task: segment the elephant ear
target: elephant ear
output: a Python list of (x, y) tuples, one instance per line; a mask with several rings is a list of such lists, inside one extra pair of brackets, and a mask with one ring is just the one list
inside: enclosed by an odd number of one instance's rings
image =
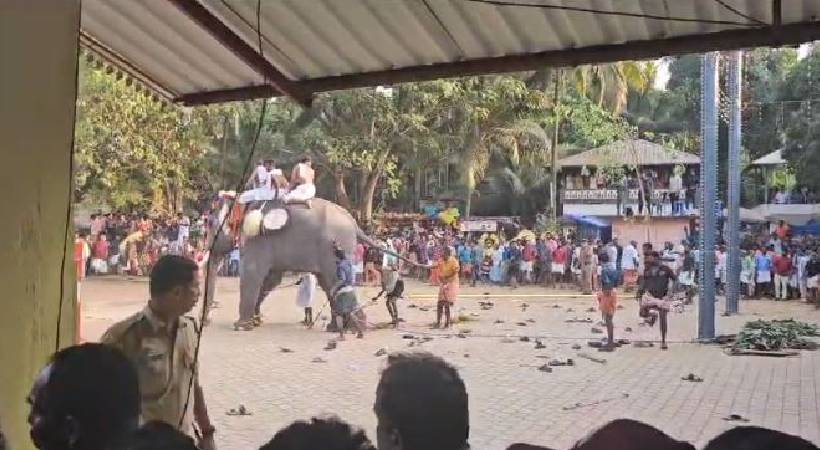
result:
[(269, 231), (275, 231), (280, 229), (287, 223), (288, 219), (288, 214), (286, 210), (282, 208), (274, 208), (264, 215), (262, 222), (265, 229)]

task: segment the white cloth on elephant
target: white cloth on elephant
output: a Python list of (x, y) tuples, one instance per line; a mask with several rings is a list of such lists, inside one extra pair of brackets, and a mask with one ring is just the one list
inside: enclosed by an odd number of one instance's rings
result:
[(269, 201), (277, 198), (277, 192), (282, 199), (287, 194), (281, 190), (277, 191), (277, 190), (264, 187), (247, 190), (241, 194), (238, 200), (239, 204), (245, 204), (256, 201)]
[(315, 197), (316, 193), (316, 188), (314, 184), (310, 183), (304, 183), (298, 185), (283, 197), (286, 202), (295, 201), (306, 201)]
[(314, 299), (317, 283), (316, 277), (312, 274), (303, 274), (298, 289), (296, 302), (298, 307), (304, 308), (311, 307)]

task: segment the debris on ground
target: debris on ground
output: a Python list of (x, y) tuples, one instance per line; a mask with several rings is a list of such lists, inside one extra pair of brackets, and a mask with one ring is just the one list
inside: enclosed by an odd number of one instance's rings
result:
[(310, 361), (313, 363), (325, 363), (328, 362), (324, 359), (320, 357), (315, 357)]
[(466, 334), (463, 332), (461, 332), (456, 335), (459, 338), (463, 338), (461, 339), (467, 338)]
[(523, 322), (517, 322), (516, 324), (517, 326), (521, 326), (522, 327), (527, 326), (527, 323)]
[(624, 330), (624, 332), (631, 332), (634, 330), (630, 327), (625, 327)]
[(647, 341), (635, 341), (634, 343), (633, 341), (633, 346), (637, 348), (643, 348), (654, 347), (654, 343)]
[(553, 303), (552, 308), (559, 308), (562, 307), (558, 304), (554, 304)]
[(603, 332), (600, 328), (594, 327), (592, 327), (590, 331), (594, 334), (602, 334)]
[(544, 372), (548, 373), (552, 373), (553, 371), (552, 366), (551, 368), (548, 364), (544, 364), (544, 365), (538, 367), (538, 370)]
[(402, 339), (414, 339), (414, 335), (408, 334), (404, 334), (403, 336), (402, 334)]
[(530, 338), (526, 336), (523, 336), (519, 338), (520, 343), (521, 342), (530, 342), (531, 340)]
[(590, 318), (579, 319), (576, 317), (571, 318), (573, 319), (567, 319), (566, 318), (565, 323), (592, 323), (592, 319)]
[(577, 356), (600, 364), (604, 364), (608, 361), (606, 359), (594, 357), (586, 353), (578, 353)]
[(479, 319), (476, 318), (480, 315), (473, 313), (469, 315), (466, 315), (462, 314), (457, 316), (456, 322), (462, 323), (463, 322), (475, 322)]
[(738, 334), (732, 348), (740, 350), (775, 351), (790, 349), (815, 349), (819, 346), (816, 341), (807, 338), (819, 336), (817, 325), (793, 320), (794, 319), (768, 321), (759, 319), (759, 320), (747, 322)]
[(530, 323), (535, 323), (536, 321), (534, 319), (530, 318), (525, 320), (527, 321), (525, 322)]
[(505, 321), (498, 319), (494, 321), (494, 324), (501, 324), (505, 323)]
[(237, 408), (231, 408), (228, 412), (227, 410), (226, 415), (233, 416), (247, 416), (252, 415), (252, 413), (248, 411), (244, 405), (240, 404)]
[(723, 418), (723, 420), (728, 421), (749, 422), (749, 420), (742, 416), (738, 414), (730, 414), (730, 415)]
[(324, 349), (325, 350), (332, 350), (336, 349), (338, 345), (336, 341), (329, 341)]
[(574, 309), (572, 308), (567, 308), (565, 312), (574, 312)]
[(586, 309), (586, 312), (594, 312), (597, 310), (593, 307), (590, 307)]
[(538, 340), (536, 340), (535, 343), (535, 349), (542, 349), (546, 348), (542, 341)]
[(620, 310), (624, 309), (623, 305), (617, 305), (616, 309)]
[(680, 378), (685, 381), (695, 382), (700, 383), (698, 382), (703, 382), (703, 378), (702, 378), (698, 376), (693, 373), (689, 373), (687, 376)]
[(374, 356), (379, 357), (387, 355), (387, 350), (383, 348), (380, 348), (374, 355)]
[(493, 308), (494, 304), (493, 302), (489, 301), (479, 301), (479, 303), (480, 309), (485, 310), (489, 310)]
[(573, 344), (571, 348), (575, 350), (577, 350), (581, 349), (581, 345), (576, 343), (574, 344)]
[(566, 366), (574, 366), (574, 361), (570, 358), (565, 359), (567, 360), (563, 360), (555, 359), (551, 360), (547, 363), (548, 365), (553, 367)]
[(464, 358), (470, 358), (470, 354), (468, 353), (464, 353)]
[(408, 308), (418, 308), (418, 306), (412, 303), (408, 305)]
[(289, 348), (285, 347), (280, 347), (280, 352), (283, 353), (293, 353), (293, 350)]
[(426, 312), (430, 310), (430, 308), (425, 306), (426, 307), (419, 307), (418, 309), (421, 311)]
[(594, 406), (609, 402), (616, 400), (629, 398), (629, 393), (622, 393), (620, 397), (616, 397), (606, 398), (596, 401), (587, 403), (581, 403), (579, 402), (569, 406), (562, 407), (562, 409), (566, 411), (568, 410), (572, 410), (584, 407)]

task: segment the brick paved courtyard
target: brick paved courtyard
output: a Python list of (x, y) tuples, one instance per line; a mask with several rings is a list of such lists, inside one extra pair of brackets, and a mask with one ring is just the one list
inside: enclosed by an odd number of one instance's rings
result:
[[(462, 288), (463, 294), (489, 294), (492, 310), (480, 310), (481, 297), (460, 300), (456, 308), (469, 319), (448, 333), (428, 329), (436, 313), (407, 306), (432, 307), (433, 298), (412, 298), (398, 307), (407, 321), (399, 331), (387, 329), (371, 331), (364, 340), (348, 339), (332, 351), (322, 350), (333, 335), (299, 326), (302, 313), (295, 305), (295, 287), (278, 289), (263, 305), (266, 323), (254, 332), (232, 331), (238, 300), (238, 279), (219, 279), (217, 298), (221, 305), (203, 336), (202, 377), (212, 417), (218, 428), (218, 443), (221, 449), (255, 449), (268, 440), (276, 430), (294, 420), (331, 412), (363, 428), (375, 439), (375, 419), (372, 410), (377, 380), (386, 358), (373, 356), (378, 350), (399, 351), (425, 350), (441, 356), (459, 368), (470, 395), (471, 443), (476, 450), (499, 450), (516, 441), (566, 448), (593, 429), (617, 417), (635, 418), (656, 426), (676, 437), (701, 446), (721, 431), (740, 423), (723, 420), (732, 413), (748, 419), (750, 424), (779, 429), (820, 443), (820, 353), (803, 351), (798, 357), (780, 358), (726, 356), (720, 347), (689, 343), (695, 335), (696, 308), (670, 315), (670, 349), (665, 352), (652, 348), (623, 347), (612, 353), (599, 353), (585, 344), (602, 336), (591, 332), (592, 323), (565, 323), (571, 318), (599, 320), (598, 313), (585, 311), (592, 305), (592, 299), (562, 296), (560, 292), (528, 287), (513, 291), (506, 288)], [(141, 309), (147, 296), (147, 281), (94, 277), (82, 285), (84, 339), (96, 340), (110, 323)], [(718, 333), (736, 332), (745, 321), (760, 318), (793, 318), (818, 323), (820, 312), (799, 302), (748, 301), (741, 304), (742, 316), (718, 317)], [(637, 306), (630, 297), (616, 316), (616, 338), (657, 340), (658, 330), (638, 326)], [(536, 369), (552, 358), (573, 358), (575, 366), (554, 368), (551, 374)], [(366, 309), (370, 322), (384, 322), (388, 317), (382, 302)], [(433, 287), (414, 282), (407, 285), (410, 294), (434, 294)], [(253, 415), (238, 417), (224, 414), (243, 403)], [(521, 336), (540, 337), (547, 348), (536, 350), (534, 342), (520, 342)], [(428, 343), (402, 338), (409, 333), (433, 337)], [(680, 380), (690, 372), (705, 379), (701, 384)], [(378, 289), (360, 289), (360, 298), (370, 298)], [(601, 363), (582, 358), (579, 353), (607, 360)], [(524, 297), (535, 293), (554, 297)], [(312, 362), (317, 356), (327, 362)], [(466, 338), (455, 336), (461, 330)]]

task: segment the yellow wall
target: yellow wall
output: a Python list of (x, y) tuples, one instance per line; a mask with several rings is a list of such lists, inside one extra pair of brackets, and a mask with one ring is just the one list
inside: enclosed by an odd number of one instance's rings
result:
[[(71, 231), (66, 232), (71, 186), (71, 155), (76, 89), (76, 74), (80, 8), (78, 0), (0, 0), (0, 424), (14, 449), (30, 448), (24, 399), (33, 377), (57, 346), (58, 311), (62, 308), (60, 346), (70, 345), (74, 337), (73, 301), (75, 294), (71, 245), (66, 246)], [(61, 262), (67, 253), (65, 271), (61, 272)]]

